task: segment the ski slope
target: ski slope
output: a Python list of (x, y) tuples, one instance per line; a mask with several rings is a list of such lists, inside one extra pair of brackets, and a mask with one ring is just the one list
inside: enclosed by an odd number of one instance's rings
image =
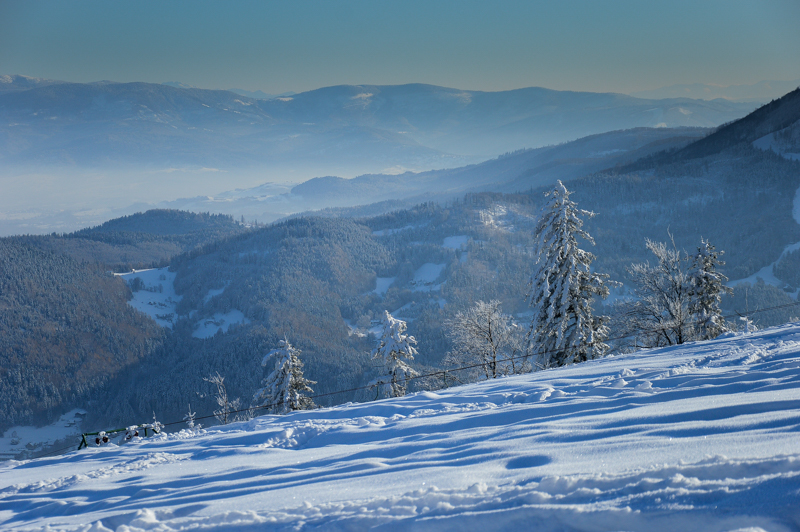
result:
[(61, 457), (0, 464), (0, 529), (94, 530), (360, 530), (370, 527), (389, 530), (495, 530), (788, 531), (800, 529), (800, 323), (754, 333), (605, 359), (569, 367), (389, 400), (256, 419), (206, 430), (178, 432), (120, 446), (93, 447)]

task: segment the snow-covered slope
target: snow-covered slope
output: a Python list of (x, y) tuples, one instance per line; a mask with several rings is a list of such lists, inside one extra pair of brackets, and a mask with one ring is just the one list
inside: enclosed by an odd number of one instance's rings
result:
[(112, 445), (29, 462), (9, 462), (0, 466), (0, 528), (112, 530), (232, 530), (292, 529), (359, 530), (372, 526), (398, 530), (530, 529), (541, 530), (798, 530), (800, 516), (800, 323), (746, 335), (605, 359), (576, 366), (394, 399), (280, 416), (268, 416), (203, 431), (183, 431), (117, 447)]

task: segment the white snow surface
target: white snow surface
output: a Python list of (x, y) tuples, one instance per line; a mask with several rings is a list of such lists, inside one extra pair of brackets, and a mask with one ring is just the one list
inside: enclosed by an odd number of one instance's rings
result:
[(176, 295), (173, 284), (177, 272), (170, 272), (168, 268), (159, 269), (134, 270), (130, 273), (116, 274), (128, 283), (138, 276), (144, 284), (145, 289), (133, 292), (133, 299), (128, 303), (134, 308), (146, 314), (156, 321), (162, 327), (172, 328), (177, 318), (175, 311), (177, 303), (181, 300), (183, 296)]
[(445, 263), (440, 264), (426, 263), (415, 271), (414, 277), (411, 283), (414, 287), (414, 291), (435, 291), (440, 289), (441, 285), (434, 285), (434, 283), (440, 276), (446, 265)]
[(195, 324), (195, 329), (192, 334), (193, 337), (206, 339), (214, 336), (220, 329), (224, 333), (228, 332), (229, 328), (233, 325), (240, 324), (247, 324), (251, 321), (239, 310), (233, 309), (226, 313), (215, 313), (213, 317), (204, 319), (199, 321)]
[(0, 529), (94, 530), (361, 530), (373, 527), (386, 530), (695, 531), (792, 531), (800, 528), (800, 322), (755, 333), (608, 358), (569, 367), (381, 401), (255, 419), (200, 431), (166, 434), (120, 446), (93, 447), (64, 456), (0, 464)]

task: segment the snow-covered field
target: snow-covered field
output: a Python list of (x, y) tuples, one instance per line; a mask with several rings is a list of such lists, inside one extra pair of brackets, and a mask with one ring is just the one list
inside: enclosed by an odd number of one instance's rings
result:
[(62, 441), (68, 438), (79, 438), (81, 433), (81, 427), (86, 411), (79, 409), (74, 409), (61, 416), (57, 421), (43, 427), (25, 426), (14, 426), (7, 430), (0, 439), (0, 459), (7, 459), (16, 457), (26, 451), (40, 451), (52, 446), (55, 442)]
[(361, 530), (372, 526), (392, 530), (496, 530), (787, 531), (800, 529), (800, 323), (744, 335), (600, 360), (564, 368), (394, 399), (252, 420), (195, 432), (186, 430), (124, 445), (89, 449), (59, 457), (0, 464), (0, 529), (165, 530), (261, 530), (286, 529)]
[(212, 317), (198, 321), (192, 334), (193, 337), (200, 338), (209, 338), (215, 335), (220, 330), (224, 333), (228, 332), (229, 328), (233, 325), (247, 324), (251, 321), (246, 318), (241, 311), (234, 309), (226, 313), (215, 313)]
[(128, 303), (134, 308), (148, 315), (161, 326), (171, 328), (177, 318), (175, 313), (176, 305), (183, 298), (175, 293), (174, 286), (175, 272), (170, 272), (168, 268), (135, 270), (129, 273), (116, 274), (130, 284), (137, 278), (141, 280), (141, 289), (133, 292), (133, 299)]

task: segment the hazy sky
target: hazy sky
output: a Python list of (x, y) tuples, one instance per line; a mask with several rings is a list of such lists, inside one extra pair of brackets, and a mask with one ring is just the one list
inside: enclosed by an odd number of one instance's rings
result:
[(788, 80), (800, 78), (800, 4), (799, 0), (726, 1), (528, 1), (304, 1), (213, 2), (193, 0), (183, 2), (113, 1), (87, 2), (0, 0), (0, 74), (19, 74), (72, 81), (178, 81), (205, 88), (240, 88), (270, 92), (299, 91), (337, 84), (391, 84), (421, 82), (467, 89), (499, 90), (531, 86), (578, 90), (630, 92), (679, 83), (747, 84), (766, 79)]

